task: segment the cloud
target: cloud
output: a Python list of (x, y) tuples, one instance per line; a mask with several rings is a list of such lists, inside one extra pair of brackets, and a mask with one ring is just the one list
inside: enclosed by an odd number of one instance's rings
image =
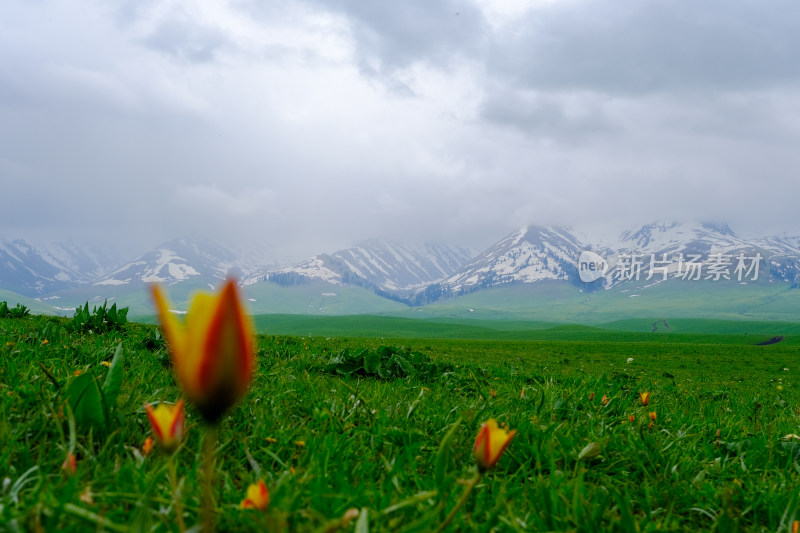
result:
[(199, 1), (192, 4), (151, 0), (125, 1), (111, 5), (92, 0), (35, 3), (11, 0), (0, 7), (0, 188), (11, 200), (0, 214), (0, 234), (31, 226), (47, 232), (106, 234), (107, 239), (147, 246), (188, 232), (259, 241), (305, 255), (338, 249), (370, 236), (447, 241), (483, 246), (524, 223), (582, 225), (608, 221), (629, 225), (670, 218), (728, 220), (734, 228), (798, 227), (795, 198), (800, 134), (797, 51), (800, 8), (785, 0), (765, 4), (747, 0), (697, 2), (566, 0), (528, 2), (489, 0), (408, 1), (381, 4), (351, 0)]
[(757, 90), (785, 84), (796, 85), (800, 76), (800, 63), (795, 58), (800, 39), (800, 5), (789, 1), (764, 3), (750, 0), (690, 2), (621, 0), (613, 2), (593, 0), (565, 0), (541, 5), (521, 18), (510, 22), (496, 34), (488, 63), (493, 74), (507, 79), (519, 86), (542, 90), (592, 91), (625, 96), (658, 92), (672, 92)]
[(274, 211), (275, 192), (266, 188), (254, 190), (245, 190), (238, 193), (234, 193), (227, 189), (223, 189), (216, 185), (190, 185), (188, 186), (179, 186), (174, 192), (174, 201), (179, 207), (199, 213), (205, 213), (215, 217), (224, 217), (231, 216), (238, 217)]

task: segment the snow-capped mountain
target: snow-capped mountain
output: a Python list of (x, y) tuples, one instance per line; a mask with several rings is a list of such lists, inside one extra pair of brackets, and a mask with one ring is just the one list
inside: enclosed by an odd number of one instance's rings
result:
[(287, 286), (312, 280), (322, 281), (333, 284), (352, 284), (375, 288), (382, 291), (396, 295), (401, 294), (445, 278), (455, 272), (471, 259), (474, 252), (464, 248), (429, 243), (415, 247), (374, 239), (334, 253), (317, 255), (297, 265), (274, 272), (256, 281), (267, 279)]
[[(228, 275), (234, 275), (249, 285), (267, 281), (287, 287), (315, 281), (367, 289), (378, 296), (415, 306), (503, 285), (549, 282), (572, 285), (575, 290), (593, 291), (635, 288), (637, 294), (655, 284), (677, 280), (708, 280), (707, 274), (727, 268), (719, 281), (766, 284), (788, 281), (792, 287), (800, 286), (800, 236), (786, 235), (742, 238), (724, 224), (683, 224), (673, 222), (648, 224), (595, 244), (569, 228), (527, 226), (511, 233), (480, 254), (464, 248), (435, 244), (408, 246), (375, 239), (331, 254), (321, 254), (288, 268), (277, 266), (268, 247), (259, 252), (259, 242), (248, 248), (248, 258), (210, 240), (176, 239), (162, 244), (119, 267), (109, 268), (110, 257), (70, 245), (35, 245), (23, 240), (0, 240), (0, 289), (43, 299), (60, 299), (62, 311), (87, 301), (139, 299), (140, 305), (145, 284), (155, 282), (169, 285), (178, 304), (197, 288), (215, 286)], [(579, 257), (588, 250), (608, 263), (602, 277), (587, 285), (580, 278)], [(625, 258), (641, 260), (642, 276), (624, 275)], [(741, 259), (759, 258), (759, 271), (749, 269), (742, 279)], [(704, 275), (694, 278), (683, 276), (689, 260)], [(655, 266), (662, 270), (651, 280), (646, 270)], [(322, 288), (321, 294), (344, 292)], [(264, 285), (260, 293), (267, 294), (270, 286)], [(291, 294), (282, 290), (268, 294)], [(630, 282), (645, 281), (634, 286)]]
[(160, 245), (93, 282), (95, 286), (139, 285), (155, 282), (170, 285), (190, 280), (203, 284), (211, 284), (231, 274), (241, 277), (251, 272), (253, 268), (242, 265), (234, 252), (212, 241), (206, 240), (197, 241), (182, 238), (169, 241)]
[(442, 282), (452, 294), (470, 292), (476, 289), (514, 282), (531, 283), (547, 279), (554, 280), (569, 280), (577, 278), (577, 259), (584, 245), (580, 242), (567, 229), (555, 227), (526, 226), (512, 233), (497, 243), (459, 271)]
[[(687, 274), (688, 262), (693, 262), (691, 278), (744, 281), (789, 281), (795, 286), (800, 285), (800, 238), (791, 236), (747, 239), (739, 237), (725, 224), (683, 224), (674, 222), (648, 224), (634, 230), (623, 232), (616, 242), (591, 243), (582, 241), (573, 231), (563, 228), (527, 226), (507, 236), (450, 277), (417, 292), (405, 301), (418, 305), (487, 288), (514, 283), (535, 283), (547, 280), (559, 280), (575, 284), (579, 288), (587, 287), (579, 278), (578, 261), (583, 251), (590, 250), (607, 259), (609, 267), (606, 276), (589, 288), (611, 289), (627, 282), (653, 279), (655, 284), (663, 280), (665, 271), (668, 279)], [(634, 273), (631, 264), (634, 260), (638, 262), (640, 271)], [(655, 276), (651, 276), (648, 268), (653, 268)]]
[(70, 243), (33, 243), (22, 239), (4, 240), (0, 241), (0, 287), (27, 296), (36, 296), (87, 283), (103, 275), (111, 269), (117, 256), (108, 251), (99, 252)]

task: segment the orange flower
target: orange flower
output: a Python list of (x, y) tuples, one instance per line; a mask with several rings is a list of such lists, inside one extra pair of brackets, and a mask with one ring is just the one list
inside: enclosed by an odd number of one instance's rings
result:
[(229, 408), (243, 395), (250, 383), (254, 370), (255, 362), (252, 325), (245, 312), (235, 280), (229, 279), (217, 294), (199, 293), (192, 299), (186, 319), (182, 325), (170, 311), (168, 299), (159, 285), (153, 285), (152, 290), (161, 323), (168, 341), (177, 377), (186, 395), (196, 406), (208, 423), (216, 423), (225, 411)]
[(144, 456), (148, 456), (152, 451), (153, 446), (154, 442), (152, 438), (148, 436), (145, 440), (142, 446), (142, 453)]
[(265, 511), (269, 505), (270, 497), (266, 484), (262, 479), (256, 484), (250, 484), (246, 492), (246, 497), (240, 502), (240, 509), (256, 509), (261, 511)]
[(649, 403), (650, 397), (650, 393), (648, 392), (641, 392), (640, 395), (640, 399), (643, 406), (647, 406)]
[(591, 392), (588, 397), (590, 402), (592, 402), (593, 401), (595, 397), (595, 393), (593, 392)]
[(69, 475), (75, 475), (77, 470), (77, 463), (75, 455), (72, 453), (68, 453), (61, 467), (63, 471)]
[(606, 405), (608, 404), (610, 400), (607, 396), (608, 395), (603, 395), (602, 399), (601, 400), (601, 404), (605, 406)]
[(145, 407), (148, 418), (159, 446), (163, 448), (166, 453), (171, 454), (177, 449), (181, 442), (183, 435), (185, 420), (185, 416), (182, 398), (174, 405), (169, 405), (161, 402), (155, 409), (150, 405), (146, 405)]
[(474, 445), (474, 454), (480, 471), (483, 472), (494, 467), (502, 454), (516, 433), (516, 430), (509, 431), (504, 428), (500, 428), (495, 419), (490, 419), (482, 425)]
[(629, 417), (629, 422), (632, 423), (635, 421), (635, 417), (632, 413)]
[(651, 411), (650, 413), (649, 411), (649, 417), (652, 422), (655, 422), (657, 418), (657, 415), (655, 411)]

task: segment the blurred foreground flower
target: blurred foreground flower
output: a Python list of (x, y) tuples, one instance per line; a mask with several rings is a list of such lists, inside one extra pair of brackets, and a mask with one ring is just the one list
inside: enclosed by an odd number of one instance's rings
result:
[(182, 325), (169, 309), (170, 305), (164, 292), (158, 284), (151, 287), (160, 320), (168, 342), (177, 377), (186, 395), (195, 405), (207, 422), (214, 424), (218, 422), (224, 412), (234, 404), (245, 392), (252, 378), (255, 362), (253, 347), (253, 328), (241, 302), (238, 289), (234, 280), (229, 279), (217, 294), (199, 293), (192, 299), (185, 321)]
[(195, 295), (191, 301), (185, 321), (181, 323), (170, 311), (170, 306), (165, 293), (159, 285), (152, 285), (152, 291), (158, 313), (167, 341), (178, 380), (185, 394), (198, 410), (208, 424), (204, 439), (202, 464), (203, 496), (201, 502), (202, 530), (215, 531), (216, 510), (213, 493), (215, 468), (214, 461), (218, 436), (218, 424), (225, 411), (234, 405), (245, 392), (253, 376), (255, 364), (253, 327), (241, 301), (237, 284), (233, 279), (228, 279), (217, 294), (201, 293)]
[(182, 398), (174, 405), (169, 405), (162, 402), (155, 408), (148, 404), (145, 407), (148, 418), (159, 446), (168, 454), (172, 454), (178, 447), (182, 441), (185, 422), (185, 416)]
[(75, 475), (77, 471), (77, 462), (76, 458), (74, 454), (70, 452), (67, 455), (64, 461), (61, 466), (62, 470), (69, 475)]
[(145, 440), (142, 446), (142, 453), (144, 456), (148, 456), (152, 451), (152, 450), (154, 443), (153, 439), (149, 436), (145, 439)]
[(482, 425), (475, 442), (474, 453), (479, 469), (482, 472), (490, 469), (494, 467), (502, 454), (516, 433), (516, 430), (509, 431), (504, 428), (500, 428), (495, 419), (490, 419)]
[(646, 407), (649, 403), (650, 397), (650, 393), (648, 392), (641, 392), (640, 395), (641, 404)]
[(254, 509), (262, 511), (266, 510), (269, 504), (270, 498), (267, 487), (264, 481), (260, 480), (257, 484), (250, 484), (246, 492), (246, 496), (240, 504), (240, 509)]

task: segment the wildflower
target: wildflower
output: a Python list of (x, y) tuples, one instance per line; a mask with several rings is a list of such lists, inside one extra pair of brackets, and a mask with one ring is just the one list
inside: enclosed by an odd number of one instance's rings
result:
[(655, 422), (657, 418), (657, 414), (655, 411), (651, 411), (648, 416), (652, 422)]
[(604, 406), (608, 404), (610, 400), (607, 396), (608, 395), (603, 395), (602, 399), (601, 400), (601, 404)]
[(650, 397), (650, 393), (648, 392), (641, 392), (640, 395), (640, 399), (643, 406), (647, 406), (649, 403)]
[(151, 453), (154, 443), (153, 439), (149, 435), (145, 440), (142, 446), (142, 455), (147, 456)]
[(632, 413), (629, 417), (629, 421), (630, 423), (634, 423), (635, 419), (635, 417)]
[(590, 402), (592, 402), (593, 401), (595, 397), (595, 393), (593, 392), (591, 392), (588, 397)]
[(46, 339), (44, 339), (41, 344), (44, 346), (45, 345), (49, 344), (49, 341)]
[(159, 446), (163, 448), (166, 453), (170, 454), (174, 452), (180, 444), (183, 436), (185, 417), (183, 405), (183, 401), (181, 398), (174, 406), (161, 403), (155, 409), (150, 405), (145, 406), (146, 412), (155, 436)]
[(77, 463), (75, 455), (73, 453), (69, 452), (61, 466), (62, 470), (69, 475), (75, 475), (77, 470)]
[(492, 399), (496, 398), (496, 393), (494, 389), (491, 389), (490, 391), (490, 395)]
[(525, 397), (525, 390), (526, 389), (522, 388), (520, 396), (520, 399), (524, 399)]
[(111, 366), (111, 362), (109, 361), (101, 361), (101, 363), (100, 364), (104, 366), (109, 367)]
[(256, 484), (252, 484), (247, 488), (245, 500), (244, 498), (240, 504), (240, 509), (254, 509), (262, 511), (265, 511), (269, 505), (270, 497), (266, 484), (262, 479)]
[(252, 326), (243, 308), (236, 283), (232, 280), (228, 280), (218, 294), (199, 293), (192, 299), (185, 322), (181, 324), (169, 310), (169, 301), (160, 286), (153, 285), (152, 290), (161, 323), (170, 347), (170, 352), (178, 379), (186, 395), (209, 423), (215, 424), (227, 409), (233, 405), (246, 390), (252, 378), (255, 363)]
[(792, 533), (799, 533), (800, 531), (800, 521), (796, 520), (794, 521), (793, 522), (792, 529)]
[(509, 431), (504, 428), (500, 428), (495, 419), (490, 419), (482, 425), (474, 445), (474, 454), (480, 471), (482, 472), (490, 469), (494, 467), (507, 446), (516, 433), (516, 430)]

